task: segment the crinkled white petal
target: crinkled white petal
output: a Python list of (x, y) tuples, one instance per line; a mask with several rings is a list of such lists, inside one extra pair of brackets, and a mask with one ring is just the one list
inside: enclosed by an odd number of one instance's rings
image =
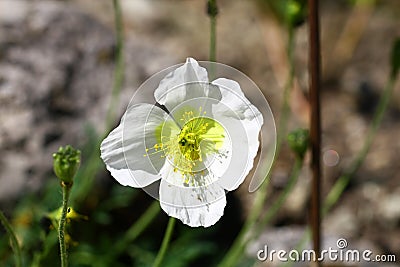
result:
[[(208, 227), (215, 224), (223, 215), (226, 202), (225, 191), (218, 183), (214, 183), (198, 187), (190, 187), (178, 186), (167, 181), (167, 179), (162, 179), (161, 182), (159, 192), (160, 200), (160, 204), (163, 210), (170, 216), (180, 219), (183, 223), (193, 227), (200, 227), (198, 226)], [(169, 166), (165, 166), (165, 168), (173, 168)]]
[[(221, 193), (219, 193), (220, 197), (219, 199), (209, 204), (204, 204), (197, 200), (196, 192), (189, 193), (187, 189), (175, 186), (170, 184), (164, 180), (161, 180), (160, 189), (160, 204), (163, 210), (170, 216), (179, 219), (185, 224), (192, 227), (200, 227), (198, 226), (208, 227), (214, 225), (223, 216), (226, 203), (226, 198), (222, 188), (220, 186)], [(193, 203), (197, 201), (202, 205), (196, 207), (184, 206), (185, 203)], [(169, 202), (174, 202), (179, 203), (176, 205)]]
[(232, 155), (231, 155), (228, 168), (226, 167), (227, 163), (225, 160), (220, 161), (214, 161), (212, 165), (209, 168), (211, 172), (218, 173), (219, 170), (223, 168), (226, 170), (219, 178), (218, 182), (225, 190), (232, 191), (237, 189), (239, 185), (243, 183), (244, 180), (254, 165), (254, 159), (257, 154), (259, 144), (258, 137), (260, 126), (254, 121), (244, 120), (240, 120), (229, 117), (219, 117), (218, 119), (224, 126), (227, 130), (230, 136), (232, 143)]
[(126, 112), (121, 120), (121, 122), (103, 141), (101, 145), (101, 157), (114, 178), (123, 185), (135, 187), (143, 187), (148, 185), (161, 178), (159, 172), (166, 159), (162, 158), (160, 153), (149, 154), (145, 156), (147, 148), (154, 146), (158, 141), (156, 134), (156, 129), (166, 121), (171, 120), (168, 115), (161, 109), (149, 104), (138, 104), (130, 107)]
[(121, 185), (134, 187), (137, 188), (141, 188), (146, 186), (162, 178), (160, 177), (162, 176), (153, 174), (142, 170), (130, 170), (129, 168), (119, 169), (115, 169), (111, 167), (108, 165), (106, 165), (107, 170), (110, 171), (111, 174)]
[(168, 183), (178, 187), (197, 187), (206, 186), (213, 183), (218, 180), (218, 175), (217, 177), (214, 173), (210, 173), (206, 167), (203, 162), (196, 161), (196, 166), (192, 169), (194, 174), (196, 173), (193, 177), (191, 176), (185, 178), (181, 171), (187, 171), (187, 169), (183, 169), (178, 166), (174, 165), (171, 160), (167, 159), (165, 165), (161, 168), (160, 173), (163, 179), (167, 181)]
[[(216, 120), (224, 126), (230, 137), (232, 144), (232, 156), (229, 163), (229, 166), (224, 174), (220, 178), (218, 182), (223, 188), (229, 191), (235, 190), (244, 180), (247, 175), (253, 167), (254, 163), (254, 158), (256, 157), (259, 145), (258, 137), (263, 123), (263, 119), (262, 115), (259, 111), (244, 95), (238, 83), (234, 81), (223, 78), (213, 81), (212, 83), (219, 86), (221, 91), (222, 97), (219, 105), (213, 105), (213, 115)], [(211, 172), (217, 173), (220, 168), (220, 163), (216, 162), (209, 167)]]
[(208, 97), (218, 99), (221, 97), (220, 93), (217, 87), (208, 85), (208, 75), (206, 69), (200, 66), (197, 61), (192, 58), (188, 58), (185, 64), (167, 75), (160, 83), (154, 94), (155, 99), (159, 104), (164, 105), (170, 112), (178, 105), (187, 100), (202, 97)]
[(225, 109), (223, 105), (219, 105), (223, 108), (220, 110), (216, 109), (215, 112), (219, 112), (226, 116), (231, 116), (233, 111), (240, 119), (246, 119), (250, 120), (257, 119), (261, 126), (263, 123), (263, 119), (262, 115), (258, 109), (248, 100), (241, 89), (239, 84), (235, 81), (229, 79), (223, 78), (218, 78), (210, 83), (219, 87), (222, 96), (220, 102), (230, 108), (231, 110)]

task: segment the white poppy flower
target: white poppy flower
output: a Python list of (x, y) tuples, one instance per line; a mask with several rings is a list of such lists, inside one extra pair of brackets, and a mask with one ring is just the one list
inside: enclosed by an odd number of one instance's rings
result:
[(168, 74), (160, 83), (153, 95), (158, 105), (144, 104), (134, 104), (127, 109), (120, 123), (104, 140), (101, 145), (101, 156), (112, 176), (122, 185), (143, 188), (159, 180), (159, 198), (162, 209), (170, 216), (180, 219), (183, 223), (193, 227), (207, 227), (216, 223), (223, 214), (226, 203), (225, 191), (235, 190), (243, 181), (251, 169), (259, 146), (258, 136), (263, 122), (262, 114), (244, 95), (238, 83), (232, 80), (220, 78), (209, 83), (207, 71), (192, 58), (188, 58), (185, 64)]

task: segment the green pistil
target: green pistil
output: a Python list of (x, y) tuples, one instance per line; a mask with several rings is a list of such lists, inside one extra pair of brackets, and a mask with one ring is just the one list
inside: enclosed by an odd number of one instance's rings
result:
[[(224, 129), (219, 123), (214, 120), (210, 118), (204, 117), (197, 117), (188, 121), (183, 127), (178, 137), (178, 142), (181, 153), (186, 160), (191, 161), (203, 161), (202, 157), (218, 151), (218, 150), (223, 144), (225, 133)], [(202, 141), (207, 142), (212, 144), (208, 145), (201, 146)]]
[[(225, 137), (225, 131), (221, 124), (213, 119), (203, 116), (195, 116), (192, 111), (183, 112), (180, 121), (185, 122), (179, 133), (170, 134), (172, 133), (168, 128), (168, 124), (163, 126), (167, 126), (166, 130), (162, 129), (164, 127), (157, 127), (156, 131), (156, 135), (161, 136), (157, 139), (161, 141), (145, 151), (149, 154), (157, 154), (161, 152), (160, 157), (167, 157), (174, 166), (174, 172), (179, 171), (186, 180), (188, 176), (192, 176), (196, 173), (203, 170), (196, 168), (204, 159), (208, 155), (219, 153), (219, 150), (223, 145)], [(205, 115), (204, 111), (201, 115)]]

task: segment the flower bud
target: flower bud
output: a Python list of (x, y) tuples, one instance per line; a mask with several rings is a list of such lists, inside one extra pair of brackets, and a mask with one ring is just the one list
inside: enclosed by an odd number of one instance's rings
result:
[(284, 14), (286, 23), (288, 23), (290, 27), (295, 27), (300, 25), (305, 21), (306, 17), (306, 13), (305, 8), (306, 10), (306, 4), (304, 0), (287, 0), (286, 3), (284, 10)]
[(309, 131), (306, 129), (297, 129), (288, 134), (287, 138), (289, 146), (298, 157), (303, 158), (308, 148), (309, 144)]
[(58, 152), (53, 154), (53, 168), (56, 175), (63, 183), (68, 184), (72, 184), (75, 175), (79, 168), (80, 164), (81, 152), (69, 145), (59, 148)]
[(217, 0), (208, 0), (207, 5), (207, 14), (212, 17), (216, 17), (218, 14), (218, 7), (216, 1)]

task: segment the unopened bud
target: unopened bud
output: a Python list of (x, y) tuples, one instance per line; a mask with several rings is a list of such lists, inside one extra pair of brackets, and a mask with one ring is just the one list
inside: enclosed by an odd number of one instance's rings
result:
[(306, 129), (297, 129), (288, 134), (287, 140), (288, 140), (289, 147), (295, 152), (298, 157), (303, 158), (308, 148), (309, 144), (309, 131)]
[(72, 146), (68, 145), (67, 146), (59, 148), (58, 152), (53, 154), (53, 168), (56, 175), (60, 180), (66, 184), (72, 184), (74, 177), (78, 170), (80, 165), (81, 153), (79, 150), (75, 149)]

